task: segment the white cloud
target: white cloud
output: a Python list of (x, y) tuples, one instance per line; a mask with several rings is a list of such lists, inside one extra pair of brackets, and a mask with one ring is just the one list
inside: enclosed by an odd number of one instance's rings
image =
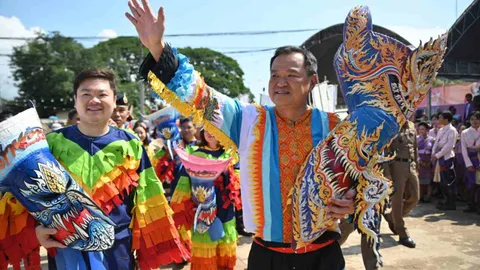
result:
[[(10, 17), (0, 16), (0, 36), (5, 37), (35, 37), (37, 33), (41, 32), (44, 33), (45, 31), (39, 27), (32, 27), (28, 30), (22, 23), (18, 17)], [(9, 64), (11, 58), (4, 56), (0, 56), (0, 93), (2, 98), (11, 99), (16, 96), (18, 90), (14, 83), (14, 82)], [(0, 54), (5, 55), (10, 55), (13, 51), (13, 47), (20, 46), (26, 43), (26, 41), (20, 40), (0, 40)]]
[(430, 28), (426, 28), (407, 26), (386, 26), (386, 28), (398, 34), (404, 38), (412, 44), (412, 45), (416, 47), (420, 44), (420, 39), (424, 43), (432, 38), (436, 38), (440, 35), (445, 33), (449, 30), (440, 27)]
[(108, 39), (102, 39), (105, 40), (118, 37), (118, 35), (115, 30), (109, 29), (105, 29), (103, 30), (96, 36), (101, 37), (105, 37)]

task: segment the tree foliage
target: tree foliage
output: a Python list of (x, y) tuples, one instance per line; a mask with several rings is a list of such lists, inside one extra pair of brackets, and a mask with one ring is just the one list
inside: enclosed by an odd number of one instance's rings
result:
[(11, 66), (13, 70), (13, 77), (16, 82), (19, 89), (19, 100), (32, 99), (36, 104), (40, 115), (50, 115), (58, 108), (73, 108), (73, 103), (72, 88), (74, 76), (89, 65), (91, 55), (86, 52), (81, 44), (70, 38), (64, 37), (56, 32), (50, 35), (40, 34), (36, 39), (29, 41), (26, 45), (14, 48), (11, 58)]
[[(49, 34), (39, 34), (37, 38), (29, 41), (24, 45), (15, 48), (11, 57), (11, 67), (13, 71), (13, 77), (19, 89), (19, 96), (16, 101), (10, 104), (10, 108), (17, 112), (24, 109), (25, 101), (29, 99), (34, 101), (41, 117), (46, 117), (54, 115), (56, 111), (73, 109), (73, 82), (75, 75), (85, 68), (95, 67), (112, 69), (117, 75), (117, 91), (125, 93), (138, 113), (140, 85), (138, 74), (138, 70), (143, 58), (148, 52), (145, 48), (140, 46), (138, 38), (130, 37), (120, 37), (101, 42), (90, 48), (86, 48), (80, 43), (68, 37), (64, 37), (57, 32)], [(204, 48), (195, 49), (187, 47), (179, 51), (187, 55), (208, 84), (219, 91), (231, 97), (237, 97), (246, 93), (253, 96), (243, 82), (243, 72), (235, 60), (218, 52)], [(151, 93), (146, 92), (146, 98), (151, 97)]]
[(248, 88), (244, 85), (243, 78), (244, 73), (243, 72), (236, 60), (221, 53), (207, 48), (193, 48), (187, 47), (179, 50), (180, 52), (188, 57), (195, 68), (203, 76), (206, 83), (218, 91), (230, 97), (238, 97), (245, 94), (249, 94), (252, 100), (253, 96)]

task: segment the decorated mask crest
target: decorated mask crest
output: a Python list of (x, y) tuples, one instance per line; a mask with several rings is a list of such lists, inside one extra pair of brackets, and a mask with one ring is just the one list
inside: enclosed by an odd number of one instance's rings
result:
[(170, 154), (173, 160), (173, 154), (172, 149), (176, 142), (180, 140), (180, 134), (176, 122), (178, 118), (179, 114), (174, 108), (169, 106), (160, 110), (144, 117), (150, 121), (155, 128), (156, 128), (157, 134), (164, 142), (167, 147)]
[(352, 9), (345, 20), (343, 41), (334, 58), (334, 65), (340, 86), (349, 109), (350, 115), (330, 132), (328, 136), (313, 149), (302, 168), (293, 190), (292, 196), (294, 248), (300, 248), (314, 241), (325, 231), (335, 229), (337, 225), (331, 218), (327, 218), (325, 208), (330, 197), (343, 198), (350, 189), (354, 189), (356, 193), (354, 222), (361, 233), (365, 234), (373, 246), (379, 260), (376, 224), (379, 214), (389, 194), (390, 182), (383, 175), (378, 163), (389, 159), (379, 155), (390, 143), (415, 110), (429, 90), (443, 59), (446, 41), (446, 35), (428, 42), (413, 50), (395, 39), (372, 31), (372, 21), (369, 9), (365, 6), (359, 6)]

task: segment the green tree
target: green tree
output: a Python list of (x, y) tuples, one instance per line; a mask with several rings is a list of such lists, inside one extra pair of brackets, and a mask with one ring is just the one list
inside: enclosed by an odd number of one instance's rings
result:
[[(10, 107), (17, 111), (24, 109), (25, 100), (29, 99), (34, 100), (41, 117), (47, 117), (62, 109), (67, 110), (74, 107), (73, 101), (72, 88), (74, 76), (84, 69), (89, 67), (108, 68), (114, 71), (117, 75), (117, 87), (119, 92), (124, 92), (134, 106), (134, 112), (138, 117), (139, 105), (139, 92), (140, 84), (138, 74), (138, 70), (143, 58), (149, 51), (141, 47), (137, 37), (120, 37), (101, 42), (89, 49), (84, 48), (80, 43), (70, 38), (62, 36), (57, 32), (49, 34), (40, 34), (34, 39), (19, 47), (15, 47), (11, 60), (11, 67), (13, 71), (13, 76), (19, 88), (19, 96), (16, 101), (9, 103)], [(247, 93), (253, 100), (253, 95), (243, 83), (243, 72), (235, 60), (218, 52), (203, 48), (196, 49), (184, 48), (181, 52), (187, 55), (208, 84), (224, 94), (234, 98)], [(147, 89), (145, 98), (152, 98), (152, 93)]]
[(140, 45), (139, 39), (135, 37), (119, 37), (112, 39), (99, 43), (90, 49), (88, 49), (92, 54), (96, 55), (96, 64), (109, 68), (115, 71), (118, 77), (119, 83), (128, 83), (136, 80), (139, 68), (144, 56), (148, 53), (147, 49)]
[[(140, 42), (138, 38), (134, 37), (120, 37), (101, 42), (87, 50), (92, 54), (96, 56), (94, 61), (97, 67), (108, 68), (116, 72), (117, 78), (117, 84), (118, 91), (126, 94), (130, 102), (134, 107), (134, 114), (137, 118), (139, 115), (139, 108), (140, 86), (138, 75), (139, 66), (143, 60), (143, 58), (148, 52), (146, 48), (140, 46)], [(146, 98), (148, 98), (146, 93)]]
[(193, 48), (187, 47), (179, 49), (181, 53), (189, 57), (190, 61), (195, 67), (196, 70), (200, 72), (207, 84), (223, 94), (234, 98), (247, 93), (252, 101), (253, 99), (253, 95), (248, 88), (244, 85), (243, 78), (244, 73), (236, 60), (221, 53), (207, 48)]
[(53, 114), (56, 110), (61, 108), (68, 109), (73, 107), (72, 90), (73, 79), (76, 73), (89, 66), (91, 62), (91, 55), (86, 52), (81, 44), (70, 38), (62, 36), (56, 31), (51, 34), (40, 34), (34, 39), (19, 47), (14, 48), (11, 58), (11, 65), (14, 79), (17, 83), (19, 90), (19, 96), (16, 103), (22, 103), (26, 99), (34, 100), (41, 117), (46, 117)]

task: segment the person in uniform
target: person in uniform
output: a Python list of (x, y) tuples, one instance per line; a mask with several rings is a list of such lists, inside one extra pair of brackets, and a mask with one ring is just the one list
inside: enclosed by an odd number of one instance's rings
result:
[(391, 164), (391, 173), (394, 189), (394, 193), (391, 200), (392, 207), (392, 211), (385, 216), (393, 233), (399, 235), (399, 243), (410, 248), (415, 248), (416, 244), (410, 236), (407, 229), (403, 218), (415, 207), (419, 200), (419, 184), (417, 164), (418, 157), (417, 136), (413, 121), (408, 121), (402, 128), (399, 134), (392, 142), (388, 151), (397, 153), (395, 159)]
[(428, 135), (429, 131), (429, 125), (425, 122), (420, 122), (417, 128), (418, 134), (417, 138), (418, 152), (418, 171), (420, 186), (420, 190), (421, 202), (430, 202), (431, 197), (432, 193), (432, 187), (431, 183), (433, 178), (433, 166), (431, 161), (432, 155), (432, 150), (434, 143), (434, 138)]
[(132, 120), (133, 118), (130, 112), (129, 107), (128, 100), (127, 96), (123, 93), (118, 93), (116, 101), (116, 106), (112, 114), (111, 118), (116, 124), (118, 129), (119, 128), (123, 128), (132, 130), (132, 126), (128, 121)]

